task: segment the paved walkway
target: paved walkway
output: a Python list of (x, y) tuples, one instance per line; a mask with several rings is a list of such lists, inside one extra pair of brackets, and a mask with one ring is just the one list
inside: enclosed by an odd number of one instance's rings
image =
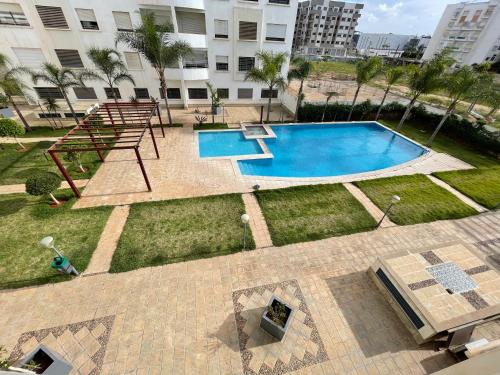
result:
[(89, 275), (99, 273), (108, 272), (114, 252), (118, 244), (119, 239), (124, 227), (130, 211), (130, 206), (116, 206), (110, 215), (102, 233), (96, 249), (87, 268), (84, 273), (84, 275)]
[(60, 137), (34, 137), (20, 138), (16, 139), (11, 137), (0, 137), (0, 143), (18, 143), (18, 141), (22, 143), (32, 143), (46, 141), (54, 142), (58, 140)]
[(255, 242), (256, 248), (263, 248), (273, 246), (272, 242), (268, 227), (257, 200), (253, 193), (246, 193), (241, 195), (245, 205), (246, 212), (250, 217), (249, 223), (252, 233)]
[[(3, 194), (24, 193), (25, 193), (25, 184), (13, 184), (11, 185), (0, 185), (0, 195)], [(86, 186), (89, 180), (87, 179), (81, 179), (77, 180), (74, 180), (75, 185), (80, 188), (82, 188)], [(69, 185), (66, 181), (62, 181), (60, 189), (69, 189)]]
[[(500, 258), (500, 211), (456, 221), (442, 221), (411, 226), (396, 226), (375, 231), (280, 247), (273, 247), (213, 258), (149, 268), (118, 274), (104, 273), (57, 284), (0, 292), (0, 326), (2, 330), (2, 343), (9, 352), (15, 348), (13, 357), (20, 356), (39, 340), (51, 346), (54, 340), (75, 355), (81, 350), (92, 354), (90, 364), (85, 356), (78, 373), (85, 374), (93, 367), (100, 374), (212, 374), (223, 375), (250, 374), (260, 363), (263, 370), (274, 362), (276, 369), (300, 368), (292, 374), (429, 374), (455, 362), (446, 352), (436, 352), (432, 346), (418, 347), (402, 323), (368, 277), (365, 270), (377, 257), (401, 250), (420, 249), (459, 240), (475, 245), (485, 256)], [(260, 303), (273, 291), (283, 295), (292, 295), (302, 306), (287, 345), (263, 344), (267, 338), (255, 336), (255, 331), (248, 328), (263, 308), (247, 309)], [(500, 338), (500, 322), (492, 322), (476, 331), (474, 337)]]
[[(344, 187), (359, 201), (373, 218), (378, 222), (383, 218), (384, 212), (377, 207), (361, 190), (354, 185), (350, 183), (343, 183)], [(395, 226), (396, 224), (391, 221), (387, 216), (381, 224), (382, 228), (386, 227)]]
[(427, 175), (427, 176), (431, 181), (450, 192), (466, 204), (470, 206), (477, 211), (481, 213), (484, 212), (488, 211), (487, 208), (486, 208), (479, 204), (474, 201), (451, 186), (445, 182), (431, 175)]

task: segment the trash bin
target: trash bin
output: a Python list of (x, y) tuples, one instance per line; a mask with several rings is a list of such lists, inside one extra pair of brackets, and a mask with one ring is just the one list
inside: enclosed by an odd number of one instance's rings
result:
[(51, 268), (55, 269), (59, 272), (65, 274), (71, 274), (78, 275), (77, 271), (76, 270), (71, 264), (67, 258), (63, 256), (56, 256), (51, 263)]

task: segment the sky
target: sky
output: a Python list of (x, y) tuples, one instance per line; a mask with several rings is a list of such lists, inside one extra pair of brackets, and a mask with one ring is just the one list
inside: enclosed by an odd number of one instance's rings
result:
[(356, 30), (363, 32), (386, 33), (404, 34), (413, 35), (432, 35), (447, 4), (458, 3), (462, 0), (359, 0), (351, 2), (360, 2), (364, 4), (364, 8), (361, 12), (361, 17)]

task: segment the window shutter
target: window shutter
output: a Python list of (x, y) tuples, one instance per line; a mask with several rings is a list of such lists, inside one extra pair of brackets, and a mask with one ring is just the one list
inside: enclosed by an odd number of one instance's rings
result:
[(154, 22), (157, 25), (161, 25), (170, 24), (172, 23), (172, 19), (171, 14), (169, 10), (161, 9), (147, 9), (141, 8), (140, 11), (141, 15), (151, 14), (153, 16)]
[(186, 68), (208, 68), (208, 58), (207, 51), (205, 50), (195, 50), (197, 49), (193, 50), (191, 54), (185, 57), (183, 61), (183, 67)]
[(69, 29), (68, 25), (61, 7), (45, 6), (40, 5), (36, 5), (36, 8), (44, 26), (44, 27), (49, 28)]
[(35, 48), (12, 48), (21, 65), (36, 67), (38, 67), (44, 63), (45, 59), (41, 49)]
[(198, 34), (206, 34), (205, 23), (205, 17), (203, 13), (186, 12), (178, 11), (176, 13), (177, 21), (179, 29), (179, 33)]
[(119, 88), (114, 87), (112, 92), (111, 87), (106, 87), (104, 88), (107, 98), (110, 99), (114, 99), (113, 94), (113, 90), (115, 94), (117, 99), (121, 99), (121, 95), (119, 89)]
[(239, 57), (239, 61), (238, 68), (239, 71), (248, 71), (252, 69), (255, 65), (255, 58), (253, 57)]
[(12, 25), (25, 26), (29, 26), (29, 23), (20, 5), (13, 3), (0, 3), (0, 24)]
[(242, 40), (257, 40), (257, 23), (253, 22), (240, 21), (239, 24), (239, 39)]
[(285, 41), (286, 31), (286, 24), (272, 24), (268, 23), (266, 29), (266, 40), (271, 41)]
[(188, 93), (189, 99), (207, 99), (208, 97), (206, 88), (188, 88)]
[(20, 5), (15, 3), (0, 3), (0, 12), (6, 12), (19, 13), (23, 13), (22, 9)]
[(34, 87), (35, 90), (38, 96), (43, 99), (48, 98), (63, 99), (64, 97), (60, 89), (56, 87)]
[(94, 88), (88, 87), (74, 87), (74, 92), (77, 98), (80, 99), (97, 99), (97, 97)]
[(125, 60), (128, 68), (131, 69), (143, 69), (139, 53), (135, 52), (124, 52)]
[(228, 38), (228, 21), (226, 20), (221, 20), (215, 19), (214, 22), (214, 33), (216, 38)]
[(94, 11), (91, 9), (75, 9), (80, 20), (80, 21), (91, 22), (97, 22), (95, 16)]
[(228, 69), (228, 56), (216, 56), (216, 70), (220, 70), (227, 71)]
[(60, 49), (56, 49), (55, 51), (58, 58), (60, 62), (62, 67), (79, 68), (83, 68), (84, 66), (82, 61), (78, 52), (78, 50)]
[(135, 95), (136, 99), (148, 99), (150, 98), (149, 93), (147, 88), (134, 88)]
[(130, 14), (127, 12), (122, 12), (112, 11), (113, 14), (117, 28), (118, 31), (129, 31), (133, 30), (132, 22), (131, 21)]
[(253, 97), (253, 89), (251, 88), (238, 88), (238, 99), (252, 99)]

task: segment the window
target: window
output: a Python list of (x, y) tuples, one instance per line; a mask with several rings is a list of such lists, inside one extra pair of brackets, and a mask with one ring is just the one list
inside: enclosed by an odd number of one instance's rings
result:
[(136, 99), (148, 99), (150, 98), (149, 93), (147, 88), (134, 88), (135, 95)]
[(68, 25), (61, 7), (45, 6), (40, 5), (36, 5), (36, 8), (39, 15), (45, 28), (69, 29)]
[(73, 88), (75, 95), (78, 99), (97, 99), (97, 97), (94, 88), (88, 87), (77, 87)]
[(286, 24), (272, 24), (268, 23), (266, 27), (266, 41), (279, 41), (283, 42), (285, 41), (286, 31)]
[(205, 23), (205, 17), (204, 13), (187, 12), (181, 11), (176, 11), (176, 15), (179, 33), (198, 34), (202, 34), (202, 35), (206, 34)]
[(64, 99), (64, 97), (60, 89), (56, 87), (34, 87), (35, 90), (38, 96), (43, 99), (49, 98), (60, 99)]
[(251, 88), (238, 88), (238, 99), (252, 99), (253, 95), (253, 89)]
[[(76, 112), (75, 114), (77, 118), (84, 118), (86, 115), (86, 113), (82, 112)], [(72, 113), (70, 112), (65, 112), (64, 114), (65, 118), (72, 118), (74, 117)]]
[(240, 21), (239, 24), (239, 39), (242, 40), (257, 40), (257, 24), (256, 22), (252, 22)]
[(45, 59), (41, 49), (35, 48), (12, 48), (21, 65), (32, 67), (38, 67), (44, 63)]
[(109, 87), (105, 87), (104, 90), (106, 95), (108, 99), (114, 99), (113, 93), (114, 90), (114, 93), (117, 99), (121, 99), (121, 95), (119, 89), (115, 87), (113, 88), (113, 92)]
[(221, 20), (215, 19), (214, 22), (214, 33), (215, 38), (227, 39), (228, 37), (228, 21), (226, 20)]
[(238, 69), (240, 72), (247, 71), (251, 70), (254, 66), (255, 64), (255, 58), (253, 57), (239, 57), (238, 65)]
[(269, 3), (272, 4), (278, 4), (289, 5), (289, 0), (269, 0)]
[(218, 88), (217, 90), (217, 94), (220, 99), (228, 99), (229, 97), (229, 89), (227, 88)]
[(55, 51), (58, 58), (60, 62), (62, 67), (79, 68), (83, 68), (84, 66), (79, 54), (78, 50), (58, 49), (55, 50)]
[(155, 25), (161, 25), (170, 24), (172, 23), (172, 19), (170, 9), (170, 7), (166, 9), (154, 9), (140, 8), (140, 12), (141, 16), (143, 15), (150, 14), (154, 17), (153, 18)]
[(183, 58), (183, 67), (187, 69), (196, 68), (208, 68), (208, 60), (207, 51), (205, 50), (198, 50), (194, 49), (192, 53), (189, 55)]
[(277, 98), (278, 96), (278, 90), (274, 89), (271, 91), (268, 89), (262, 89), (261, 92), (261, 98), (269, 98), (271, 93), (271, 98)]
[(112, 11), (113, 15), (118, 32), (119, 31), (132, 31), (133, 29), (132, 23), (129, 12), (124, 12)]
[(477, 22), (482, 12), (482, 10), (477, 10), (472, 18), (472, 22), (475, 23)]
[(124, 55), (125, 59), (128, 69), (140, 70), (143, 69), (139, 53), (135, 52), (124, 52)]
[(228, 56), (216, 56), (216, 70), (219, 71), (228, 71), (228, 65), (229, 67), (228, 60)]
[(29, 26), (29, 23), (20, 5), (13, 3), (0, 3), (0, 25), (8, 25), (25, 26)]
[[(167, 98), (170, 99), (181, 99), (181, 93), (179, 88), (167, 88)], [(163, 100), (164, 98), (164, 96), (162, 91), (160, 87), (160, 95)]]
[(462, 14), (461, 19), (460, 17), (459, 23), (464, 23), (467, 18), (469, 12), (468, 11), (464, 11)]
[(83, 29), (94, 30), (99, 30), (98, 24), (95, 17), (94, 11), (91, 9), (82, 9), (76, 8), (78, 9), (75, 9), (78, 16), (80, 20), (81, 25)]
[(206, 99), (208, 98), (207, 93), (207, 89), (205, 88), (188, 88), (188, 93), (189, 99)]

